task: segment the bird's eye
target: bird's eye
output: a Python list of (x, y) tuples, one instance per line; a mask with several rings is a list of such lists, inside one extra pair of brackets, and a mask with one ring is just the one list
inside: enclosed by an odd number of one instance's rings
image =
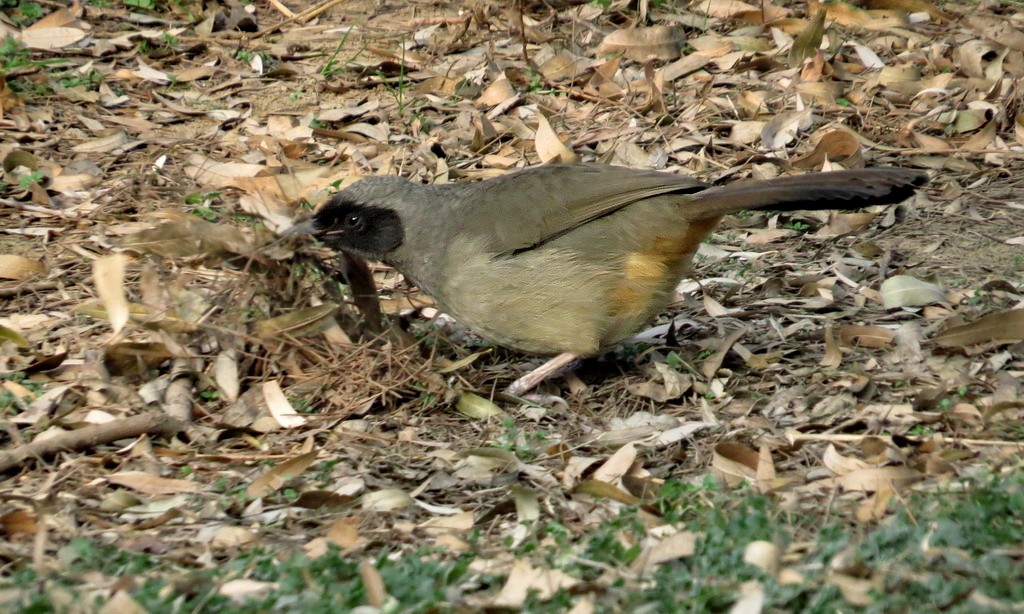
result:
[(360, 229), (363, 225), (363, 218), (360, 216), (355, 214), (351, 214), (345, 217), (344, 222), (345, 226), (351, 229)]

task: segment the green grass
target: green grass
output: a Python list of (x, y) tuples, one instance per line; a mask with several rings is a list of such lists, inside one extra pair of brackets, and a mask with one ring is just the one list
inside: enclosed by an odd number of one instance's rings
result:
[[(760, 581), (765, 595), (765, 611), (800, 612), (979, 612), (984, 610), (967, 598), (973, 590), (1007, 604), (1024, 604), (1020, 549), (1024, 541), (1024, 471), (975, 478), (966, 489), (954, 486), (932, 492), (905, 495), (894, 514), (873, 525), (861, 525), (835, 516), (824, 518), (822, 510), (786, 511), (773, 498), (744, 489), (724, 490), (709, 480), (698, 486), (669, 481), (648, 508), (676, 527), (700, 533), (694, 555), (661, 565), (645, 582), (605, 581), (607, 569), (623, 570), (638, 557), (646, 530), (635, 507), (579, 535), (557, 519), (542, 520), (533, 537), (515, 547), (516, 556), (528, 556), (535, 566), (558, 568), (583, 582), (600, 612), (726, 612), (736, 602), (743, 582)], [(277, 553), (268, 545), (221, 560), (202, 570), (183, 569), (155, 556), (132, 553), (78, 537), (58, 553), (64, 572), (42, 579), (26, 564), (5, 570), (0, 587), (44, 587), (25, 591), (17, 603), (0, 604), (0, 608), (30, 612), (51, 611), (88, 576), (93, 587), (97, 573), (110, 579), (134, 577), (133, 598), (148, 611), (185, 612), (346, 611), (367, 602), (357, 563), (368, 555), (347, 557), (334, 550), (316, 560), (297, 553), (295, 543), (283, 544)], [(393, 601), (383, 611), (420, 612), (450, 611), (462, 604), (464, 595), (497, 593), (505, 578), (471, 572), (475, 552), (453, 555), (424, 548), (400, 555), (385, 548), (372, 556)], [(835, 557), (842, 552), (848, 565), (883, 578), (883, 590), (873, 595), (873, 606), (852, 607), (826, 578)], [(744, 561), (745, 546), (758, 539), (773, 542), (784, 551), (798, 541), (803, 547), (789, 551), (783, 565), (803, 575), (803, 583), (782, 585), (773, 576)], [(225, 581), (242, 578), (274, 583), (270, 591), (243, 603), (234, 603), (216, 592)], [(531, 596), (523, 611), (560, 612), (573, 604), (577, 592), (561, 591), (545, 603)], [(468, 538), (475, 548), (479, 534)]]
[[(148, 577), (136, 577), (135, 588), (130, 592), (135, 601), (148, 611), (171, 613), (201, 611), (207, 613), (236, 612), (343, 612), (365, 604), (366, 597), (358, 569), (359, 560), (341, 555), (336, 549), (321, 557), (312, 559), (299, 555), (280, 557), (269, 551), (259, 549), (223, 562), (211, 571), (184, 571), (174, 574), (151, 573)], [(68, 575), (43, 582), (30, 568), (19, 570), (7, 579), (15, 586), (44, 586), (37, 592), (33, 591), (18, 603), (0, 604), (6, 611), (47, 612), (57, 608), (64, 593), (73, 590), (79, 575), (90, 571), (118, 577), (140, 576), (156, 570), (151, 557), (126, 553), (111, 546), (100, 546), (83, 539), (76, 539), (66, 557), (70, 562)], [(427, 612), (446, 600), (450, 587), (457, 585), (466, 577), (471, 558), (466, 556), (450, 561), (438, 561), (427, 552), (390, 561), (385, 551), (375, 561), (386, 587), (400, 587), (400, 603), (402, 612)], [(244, 579), (277, 583), (273, 590), (240, 604), (218, 594), (220, 584), (229, 580)], [(97, 607), (103, 603), (99, 598), (85, 604)]]
[[(0, 416), (11, 415), (21, 412), (19, 405), (24, 405), (30, 403), (35, 398), (22, 399), (18, 400), (13, 392), (5, 388), (0, 388)], [(40, 383), (26, 378), (25, 374), (21, 372), (12, 372), (8, 373), (0, 373), (0, 384), (4, 381), (11, 381), (19, 384), (36, 396), (41, 395), (44, 391), (44, 386)]]
[(21, 67), (31, 65), (30, 52), (28, 48), (19, 41), (11, 37), (0, 38), (0, 71), (5, 73)]
[(44, 15), (45, 11), (39, 3), (25, 0), (0, 0), (0, 8), (5, 14), (15, 25), (24, 27), (30, 25)]
[[(51, 72), (55, 71), (57, 65), (64, 65), (67, 61), (58, 58), (44, 59), (33, 59), (32, 51), (19, 41), (11, 37), (0, 38), (0, 74), (5, 74), (26, 67), (38, 67)], [(57, 80), (66, 87), (85, 86), (89, 89), (96, 90), (102, 81), (102, 75), (94, 72), (82, 75), (69, 71), (61, 71), (54, 74)], [(53, 95), (53, 90), (47, 83), (20, 78), (11, 78), (8, 83), (12, 89), (24, 97), (43, 96)]]

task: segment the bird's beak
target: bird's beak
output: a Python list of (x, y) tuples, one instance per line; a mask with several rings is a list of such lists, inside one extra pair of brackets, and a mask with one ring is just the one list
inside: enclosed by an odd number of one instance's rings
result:
[(318, 233), (318, 229), (311, 217), (305, 221), (293, 225), (284, 230), (281, 234), (282, 237), (286, 237), (300, 235), (314, 235)]

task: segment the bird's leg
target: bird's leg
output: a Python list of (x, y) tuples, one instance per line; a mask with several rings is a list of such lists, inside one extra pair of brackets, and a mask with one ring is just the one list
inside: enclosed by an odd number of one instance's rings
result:
[(521, 396), (534, 388), (543, 381), (556, 374), (562, 372), (565, 368), (570, 366), (579, 358), (577, 355), (569, 353), (563, 353), (556, 356), (540, 366), (514, 381), (506, 390), (507, 394), (514, 396)]

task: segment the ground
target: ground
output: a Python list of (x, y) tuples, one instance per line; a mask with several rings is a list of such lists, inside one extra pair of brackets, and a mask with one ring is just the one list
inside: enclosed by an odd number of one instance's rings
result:
[[(1017, 611), (1024, 607), (1024, 487), (1021, 376), (1024, 372), (1024, 87), (1024, 8), (1013, 2), (931, 4), (925, 0), (872, 0), (866, 3), (607, 2), (255, 2), (230, 9), (190, 2), (0, 2), (0, 130), (0, 302), (0, 471), (0, 604), (13, 611), (447, 611)], [(906, 203), (847, 214), (744, 212), (727, 218), (707, 240), (659, 328), (545, 384), (531, 401), (500, 392), (538, 360), (479, 340), (451, 321), (431, 319), (430, 300), (385, 266), (337, 256), (316, 243), (278, 235), (335, 191), (365, 175), (396, 174), (431, 183), (485, 179), (524, 165), (579, 159), (685, 173), (713, 182), (864, 166), (902, 166), (928, 171), (930, 183)]]

